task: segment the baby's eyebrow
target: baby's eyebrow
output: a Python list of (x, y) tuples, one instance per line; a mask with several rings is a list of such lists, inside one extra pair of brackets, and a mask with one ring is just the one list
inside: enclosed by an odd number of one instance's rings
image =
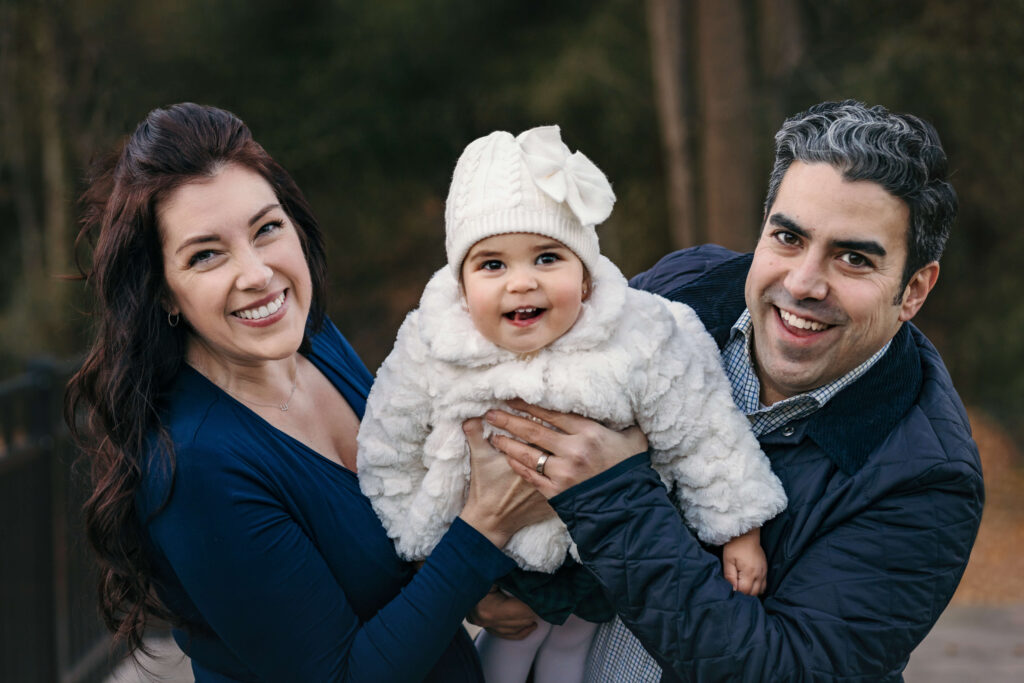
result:
[(476, 251), (478, 252), (471, 253), (468, 258), (474, 259), (481, 258), (491, 258), (498, 257), (502, 256), (502, 252), (498, 251)]

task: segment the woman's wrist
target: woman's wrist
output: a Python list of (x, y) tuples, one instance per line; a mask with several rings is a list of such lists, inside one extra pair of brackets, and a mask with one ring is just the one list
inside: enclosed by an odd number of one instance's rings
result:
[(475, 506), (467, 504), (458, 516), (466, 523), (487, 539), (499, 549), (503, 548), (508, 542), (512, 534), (502, 528), (500, 519), (488, 514), (484, 511), (477, 510)]

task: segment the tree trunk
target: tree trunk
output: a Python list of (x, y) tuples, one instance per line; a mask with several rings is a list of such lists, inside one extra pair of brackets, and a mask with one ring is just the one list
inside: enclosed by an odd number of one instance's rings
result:
[(666, 178), (666, 187), (670, 242), (673, 249), (691, 246), (697, 242), (696, 217), (693, 183), (693, 164), (690, 149), (690, 134), (691, 124), (687, 112), (687, 86), (683, 20), (685, 0), (647, 0), (646, 7), (656, 104), (661, 137)]
[(802, 16), (796, 0), (759, 0), (759, 11), (758, 34), (761, 71), (764, 77), (764, 105), (766, 109), (764, 119), (772, 128), (765, 134), (773, 135), (789, 112), (785, 111), (786, 85), (803, 60), (805, 48)]
[(737, 250), (749, 250), (755, 242), (760, 216), (753, 184), (754, 138), (753, 95), (748, 63), (747, 45), (743, 5), (740, 0), (696, 0), (697, 59), (702, 129), (702, 177), (707, 240)]
[(23, 61), (14, 45), (14, 38), (19, 19), (15, 8), (5, 4), (0, 7), (0, 127), (2, 134), (3, 146), (0, 152), (10, 170), (13, 201), (20, 240), (21, 272), (23, 277), (43, 271), (43, 265), (37, 211), (30, 181), (31, 173), (25, 148), (25, 132), (21, 115), (23, 104), (20, 100), (18, 82), (19, 68), (23, 66)]
[(40, 132), (43, 190), (43, 231), (45, 243), (47, 275), (52, 278), (66, 272), (70, 247), (68, 236), (69, 209), (68, 204), (69, 189), (60, 112), (64, 94), (64, 86), (55, 34), (54, 17), (47, 11), (41, 11), (38, 16), (36, 39), (39, 58), (38, 80), (40, 92), (38, 119)]

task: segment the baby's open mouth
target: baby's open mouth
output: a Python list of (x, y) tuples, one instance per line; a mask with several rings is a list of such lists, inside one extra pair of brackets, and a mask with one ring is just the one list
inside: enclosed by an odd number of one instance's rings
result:
[(517, 321), (522, 321), (534, 318), (542, 314), (547, 309), (528, 307), (530, 308), (519, 308), (502, 315), (510, 320)]

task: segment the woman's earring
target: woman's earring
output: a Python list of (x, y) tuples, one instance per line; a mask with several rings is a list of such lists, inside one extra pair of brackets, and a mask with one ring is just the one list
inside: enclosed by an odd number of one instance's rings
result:
[(174, 328), (179, 324), (180, 318), (180, 314), (178, 313), (170, 314), (172, 313), (168, 312), (167, 317), (167, 321), (170, 327)]

